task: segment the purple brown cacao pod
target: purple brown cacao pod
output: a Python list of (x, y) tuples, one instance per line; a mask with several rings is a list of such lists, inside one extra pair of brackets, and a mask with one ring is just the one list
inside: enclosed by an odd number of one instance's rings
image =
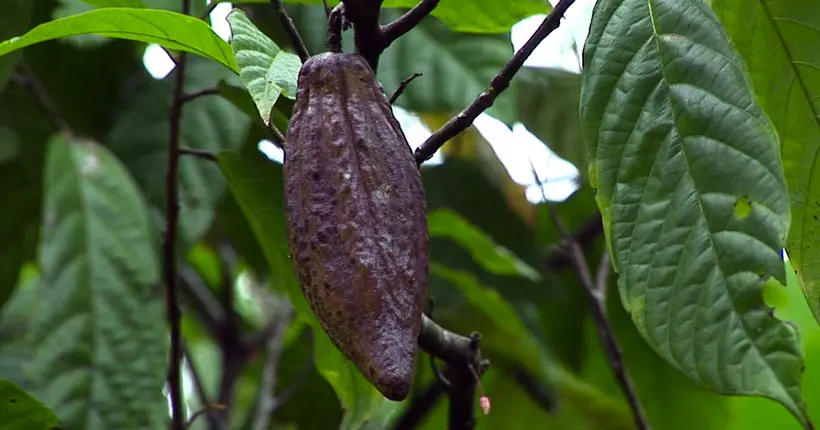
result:
[(364, 58), (357, 54), (329, 52), (310, 57), (299, 72), (297, 97), (286, 138), (284, 168), (289, 246), (303, 292), (323, 329), (335, 345), (386, 398), (397, 401), (404, 400), (408, 395), (412, 379), (428, 273), (428, 236), (425, 199), (421, 176), (410, 148), (380, 84)]

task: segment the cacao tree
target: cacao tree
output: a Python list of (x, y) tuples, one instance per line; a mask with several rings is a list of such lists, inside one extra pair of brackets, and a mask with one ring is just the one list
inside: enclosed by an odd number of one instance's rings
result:
[[(0, 429), (529, 429), (811, 429), (820, 401), (820, 298), (815, 235), (820, 214), (817, 108), (820, 7), (810, 0), (559, 0), (364, 0), (318, 1), (0, 0), (0, 287)], [(568, 199), (548, 199), (541, 158), (523, 153), (520, 129), (527, 128), (541, 153), (563, 158), (576, 167)], [(582, 46), (564, 46), (579, 57), (577, 70), (524, 64), (568, 28), (586, 30)], [(150, 76), (142, 56), (159, 46), (174, 63), (168, 76)], [(541, 23), (520, 47), (510, 43), (514, 25), (535, 18)], [(489, 133), (491, 123), (505, 131), (506, 140)], [(530, 165), (511, 166), (511, 154)]]

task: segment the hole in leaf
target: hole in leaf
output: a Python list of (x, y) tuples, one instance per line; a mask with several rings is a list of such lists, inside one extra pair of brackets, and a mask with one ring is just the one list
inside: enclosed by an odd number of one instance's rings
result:
[(751, 201), (748, 196), (744, 195), (737, 199), (735, 204), (733, 213), (735, 218), (746, 218), (750, 214), (751, 210)]

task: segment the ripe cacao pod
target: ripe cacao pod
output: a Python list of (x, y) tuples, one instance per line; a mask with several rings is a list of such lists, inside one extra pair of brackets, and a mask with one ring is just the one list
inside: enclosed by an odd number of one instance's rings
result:
[(296, 101), (286, 137), (284, 167), (289, 246), (303, 292), (322, 328), (337, 347), (386, 398), (397, 401), (407, 398), (412, 379), (428, 273), (428, 236), (425, 199), (421, 177), (410, 148), (381, 86), (364, 58), (357, 54), (327, 52), (309, 58), (300, 69)]

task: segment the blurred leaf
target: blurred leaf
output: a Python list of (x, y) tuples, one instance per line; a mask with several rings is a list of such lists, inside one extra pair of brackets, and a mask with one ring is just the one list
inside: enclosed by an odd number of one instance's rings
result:
[(157, 299), (160, 276), (156, 237), (153, 233), (145, 204), (135, 184), (121, 164), (102, 147), (90, 142), (70, 141), (58, 137), (49, 142), (45, 183), (44, 221), (40, 257), (44, 295), (28, 339), (34, 358), (26, 369), (37, 385), (39, 396), (59, 414), (69, 428), (82, 428), (87, 430), (153, 428), (163, 427), (168, 415), (167, 401), (162, 393), (165, 377), (166, 338), (162, 302)]
[(18, 85), (5, 90), (0, 97), (0, 183), (4, 185), (0, 189), (0, 206), (7, 209), (0, 211), (0, 272), (0, 308), (1, 310), (16, 286), (21, 267), (25, 261), (35, 258), (35, 253), (40, 219), (42, 191), (42, 175), (44, 155), (43, 143), (49, 132), (50, 126), (40, 113), (40, 109), (27, 93)]
[(523, 276), (536, 282), (541, 280), (541, 275), (534, 269), (524, 262), (520, 260), (508, 250), (495, 244), (490, 238), (454, 211), (444, 209), (440, 209), (428, 214), (428, 224), (430, 236), (449, 238), (456, 241), (462, 246), (469, 250), (475, 261), (482, 265), (484, 269), (493, 274), (512, 276)]
[(235, 9), (227, 16), (232, 32), (231, 46), (235, 56), (240, 78), (255, 102), (260, 116), (267, 126), (270, 122), (271, 111), (280, 95), (293, 99), (296, 95), (297, 78), (301, 65), (301, 61), (298, 56), (282, 50), (262, 32), (258, 30), (241, 9)]
[(256, 237), (264, 252), (271, 270), (271, 281), (276, 289), (287, 293), (299, 314), (314, 323), (315, 319), (301, 291), (290, 257), (287, 239), (286, 221), (284, 209), (284, 195), (282, 166), (258, 154), (254, 157), (244, 157), (232, 152), (223, 152), (218, 155), (220, 167), (227, 180), (231, 192), (244, 213)]
[[(459, 328), (479, 331), (482, 335), (481, 345), (482, 351), (494, 363), (502, 363), (501, 369), (519, 366), (537, 377), (542, 383), (554, 386), (558, 394), (558, 409), (555, 426), (561, 428), (606, 429), (627, 429), (633, 427), (628, 411), (611, 398), (576, 378), (558, 365), (554, 361), (517, 315), (515, 310), (495, 291), (481, 284), (469, 273), (457, 271), (432, 263), (430, 268), (432, 274), (446, 279), (461, 292), (474, 308), (480, 311), (480, 316), (471, 317), (462, 312), (447, 319), (448, 325), (457, 323)], [(545, 414), (540, 412), (535, 414), (540, 420)], [(528, 428), (520, 425), (506, 428)]]
[(281, 165), (268, 160), (260, 154), (253, 158), (240, 156), (229, 152), (219, 154), (219, 164), (228, 181), (230, 189), (246, 216), (271, 266), (271, 276), (273, 284), (287, 292), (300, 316), (310, 324), (314, 333), (316, 367), (322, 375), (333, 387), (345, 410), (342, 429), (359, 429), (365, 421), (369, 420), (383, 398), (350, 361), (344, 358), (320, 327), (301, 291), (290, 257), (287, 239), (282, 169)]
[[(590, 157), (590, 180), (597, 194), (615, 265), (620, 272), (619, 285), (623, 302), (642, 335), (659, 354), (699, 385), (719, 393), (768, 397), (784, 404), (805, 426), (809, 423), (801, 393), (802, 356), (794, 328), (770, 316), (762, 298), (762, 284), (770, 277), (783, 282), (785, 275), (780, 254), (789, 224), (788, 194), (777, 151), (777, 137), (768, 119), (757, 104), (741, 58), (734, 50), (717, 18), (701, 0), (647, 2), (640, 0), (597, 3), (584, 53), (582, 115)], [(752, 201), (751, 215), (743, 218), (733, 217), (734, 207), (740, 197)]]
[(382, 403), (386, 401), (382, 395), (366, 380), (355, 366), (343, 356), (317, 324), (314, 324), (315, 354), (316, 365), (318, 370), (334, 389), (345, 412), (339, 430), (358, 430), (363, 428), (365, 424), (373, 418)]
[[(456, 31), (479, 33), (495, 33), (508, 31), (511, 27), (522, 19), (540, 13), (548, 13), (551, 9), (550, 4), (544, 0), (509, 0), (503, 3), (492, 0), (447, 0), (439, 3), (432, 15), (439, 18)], [(418, 0), (385, 0), (381, 6), (385, 8), (404, 8), (408, 9), (418, 4)], [(286, 3), (315, 4), (322, 5), (322, 0), (285, 0)], [(269, 0), (230, 0), (234, 4), (249, 3), (267, 3)], [(337, 5), (339, 0), (328, 0), (330, 5)], [(222, 3), (229, 0), (217, 0)]]
[[(0, 16), (0, 40), (4, 40), (24, 32), (29, 27), (32, 16), (32, 2), (29, 0), (3, 0), (0, 4), (2, 8), (3, 12)], [(14, 69), (21, 58), (21, 54), (16, 53), (4, 57), (0, 57), (0, 91), (3, 90), (8, 80), (14, 72)]]
[(816, 43), (817, 29), (820, 25), (820, 4), (810, 0), (800, 0), (789, 2), (767, 2), (752, 8), (745, 2), (733, 0), (713, 0), (713, 8), (721, 19), (734, 45), (742, 55), (752, 79), (757, 99), (773, 122), (781, 141), (781, 154), (784, 170), (791, 195), (791, 221), (787, 246), (788, 252), (815, 317), (820, 321), (820, 256), (820, 231), (818, 221), (820, 217), (820, 178), (814, 165), (820, 151), (820, 121), (817, 114), (820, 104), (816, 96), (820, 90), (820, 77), (817, 73), (820, 62), (809, 47)]
[(50, 409), (34, 398), (12, 382), (0, 379), (0, 420), (4, 430), (49, 430), (55, 428), (59, 424), (59, 420)]
[[(165, 184), (164, 174), (167, 163), (167, 148), (169, 136), (168, 109), (172, 95), (173, 78), (157, 81), (146, 76), (130, 95), (108, 138), (108, 144), (113, 152), (124, 162), (142, 189), (158, 220), (164, 220)], [(249, 118), (227, 101), (215, 96), (197, 98), (185, 104), (182, 115), (180, 141), (182, 147), (204, 150), (214, 153), (224, 150), (237, 150), (243, 142), (249, 123)], [(179, 169), (181, 217), (184, 221), (180, 225), (181, 240), (189, 245), (197, 241), (209, 228), (214, 218), (214, 209), (225, 189), (224, 180), (216, 165), (195, 157), (181, 157)], [(186, 92), (191, 93), (215, 86), (220, 79), (237, 78), (215, 63), (194, 57), (188, 60)]]
[[(483, 35), (452, 32), (440, 21), (428, 18), (404, 36), (396, 41), (384, 52), (379, 61), (378, 76), (387, 94), (392, 94), (407, 77), (417, 72), (424, 74), (412, 82), (397, 101), (397, 105), (412, 112), (453, 114), (465, 108), (488, 86), (491, 80), (513, 55), (513, 47), (508, 33)], [(512, 91), (501, 93), (487, 113), (500, 120), (510, 123), (515, 119), (515, 96)], [(384, 10), (381, 15), (386, 19), (399, 17), (398, 11)]]
[(42, 24), (19, 36), (0, 42), (0, 56), (44, 41), (82, 34), (93, 34), (105, 37), (117, 38), (149, 43), (156, 43), (169, 49), (186, 51), (216, 61), (232, 71), (237, 70), (230, 46), (215, 33), (207, 23), (197, 18), (170, 11), (139, 8), (113, 8), (94, 9), (84, 13), (68, 16)]
[(581, 84), (580, 75), (555, 69), (525, 68), (516, 75), (518, 84), (515, 88), (517, 108), (517, 119), (531, 132), (559, 156), (575, 165), (584, 179), (588, 176), (587, 153), (583, 138), (579, 114), (579, 104)]
[[(32, 46), (25, 50), (26, 63), (39, 81), (57, 110), (76, 135), (89, 137), (100, 142), (104, 141), (122, 108), (121, 91), (123, 84), (133, 76), (135, 70), (144, 71), (141, 57), (142, 53), (132, 42), (124, 40), (114, 40), (97, 47), (87, 46), (80, 48), (69, 44), (52, 41)], [(54, 64), (73, 64), (66, 68), (54, 67)], [(37, 115), (45, 118), (39, 105)]]
[(27, 264), (21, 271), (19, 283), (14, 292), (0, 313), (0, 378), (13, 382), (25, 390), (31, 390), (35, 388), (31, 380), (23, 371), (23, 367), (30, 359), (30, 353), (25, 340), (31, 319), (36, 316), (43, 290), (38, 273), (33, 264)]

